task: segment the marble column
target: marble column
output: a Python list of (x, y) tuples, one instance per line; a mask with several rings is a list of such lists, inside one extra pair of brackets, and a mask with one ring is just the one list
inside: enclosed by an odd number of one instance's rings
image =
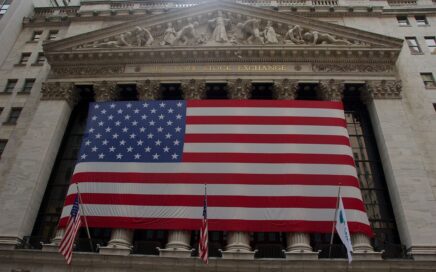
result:
[(5, 157), (1, 159), (10, 159), (12, 166), (2, 179), (2, 189), (0, 193), (0, 212), (2, 216), (0, 222), (0, 249), (11, 249), (16, 247), (24, 236), (30, 235), (42, 201), (51, 172), (73, 107), (77, 100), (77, 96), (74, 91), (74, 83), (58, 82), (43, 83), (41, 101), (34, 112), (32, 120), (26, 129), (18, 127), (15, 129), (22, 129), (24, 135), (16, 151), (16, 156), (12, 158)]
[(287, 247), (285, 252), (286, 259), (297, 260), (314, 260), (318, 259), (318, 252), (314, 252), (310, 244), (310, 234), (302, 232), (292, 232), (287, 234)]

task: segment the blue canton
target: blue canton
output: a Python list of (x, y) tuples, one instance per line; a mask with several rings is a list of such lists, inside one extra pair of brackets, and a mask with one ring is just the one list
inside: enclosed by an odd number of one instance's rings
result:
[(86, 130), (81, 147), (79, 158), (79, 162), (180, 162), (182, 157), (186, 115), (186, 101), (127, 101), (129, 102), (109, 102), (91, 103), (88, 117)]

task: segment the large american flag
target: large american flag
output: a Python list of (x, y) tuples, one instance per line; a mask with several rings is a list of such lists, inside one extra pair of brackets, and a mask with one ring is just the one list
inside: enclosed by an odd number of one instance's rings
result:
[[(330, 232), (333, 225), (338, 188), (340, 185), (351, 232), (372, 233), (362, 200), (341, 102), (308, 101), (241, 100), (194, 100), (190, 101), (140, 101), (91, 103), (87, 126), (78, 161), (71, 180), (80, 184), (82, 200), (87, 212), (89, 227), (145, 229), (161, 229), (198, 230), (202, 222), (203, 185), (208, 183), (208, 216), (209, 230), (268, 232)], [(76, 194), (76, 186), (70, 186), (60, 224), (65, 225)]]

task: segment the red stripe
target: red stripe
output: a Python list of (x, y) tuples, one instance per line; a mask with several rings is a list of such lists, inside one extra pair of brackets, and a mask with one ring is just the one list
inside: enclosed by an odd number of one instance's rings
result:
[(242, 124), (265, 125), (307, 125), (320, 126), (335, 126), (346, 127), (346, 123), (345, 119), (339, 118), (313, 117), (298, 117), (276, 116), (186, 116), (186, 124), (190, 125), (191, 124)]
[(325, 154), (269, 154), (247, 153), (183, 153), (183, 162), (196, 162), (201, 163), (205, 162), (210, 163), (227, 163), (231, 162), (238, 163), (291, 163), (314, 164), (324, 164), (347, 165), (355, 166), (353, 158), (347, 155)]
[[(208, 195), (208, 207), (230, 207), (267, 208), (302, 208), (335, 209), (337, 198), (335, 197), (257, 197), (249, 196), (212, 196)], [(83, 204), (97, 204), (120, 205), (155, 206), (180, 206), (201, 207), (205, 196), (199, 195), (137, 195), (131, 194), (127, 195), (113, 194), (99, 194), (81, 193)], [(345, 197), (343, 198), (344, 207), (348, 209), (358, 210), (366, 212), (362, 201), (358, 199)], [(69, 195), (66, 199), (65, 205), (73, 205), (75, 195)]]
[(292, 100), (187, 100), (187, 107), (249, 107), (272, 108), (309, 108), (332, 109), (343, 109), (343, 105), (341, 102), (323, 101)]
[(355, 177), (342, 175), (320, 175), (298, 174), (212, 174), (208, 173), (204, 174), (184, 173), (122, 173), (100, 172), (89, 172), (74, 174), (71, 182), (104, 182), (137, 183), (159, 183), (178, 184), (182, 183), (189, 184), (204, 184), (205, 182), (209, 184), (248, 184), (259, 185), (263, 184), (270, 185), (277, 185), (290, 184), (301, 185), (338, 185), (359, 187), (359, 182)]
[(279, 134), (208, 134), (186, 134), (184, 141), (187, 143), (284, 143), (307, 144), (328, 144), (343, 145), (350, 146), (349, 138), (344, 136), (322, 135), (301, 135)]
[[(286, 220), (230, 220), (208, 219), (208, 227), (209, 231), (220, 231), (225, 230), (229, 231), (260, 232), (297, 232), (320, 233), (331, 233), (333, 221), (308, 221)], [(157, 218), (139, 218), (117, 217), (101, 217), (87, 216), (87, 222), (90, 227), (101, 228), (116, 228), (139, 229), (172, 230), (200, 230), (202, 223), (202, 219), (179, 219)], [(349, 228), (351, 233), (363, 233), (369, 236), (373, 235), (370, 225), (366, 225), (359, 222), (348, 222)], [(68, 218), (67, 217), (60, 219), (60, 227), (64, 227)]]

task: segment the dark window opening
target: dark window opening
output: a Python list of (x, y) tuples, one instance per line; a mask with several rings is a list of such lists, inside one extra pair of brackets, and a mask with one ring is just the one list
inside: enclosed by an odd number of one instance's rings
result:
[(59, 31), (57, 30), (50, 30), (48, 36), (47, 35), (47, 40), (55, 40), (57, 38)]
[(0, 158), (4, 151), (7, 143), (7, 140), (5, 139), (0, 139)]
[(43, 65), (45, 61), (45, 57), (44, 53), (40, 52), (39, 54), (38, 52), (37, 58), (34, 64), (35, 65)]
[(207, 83), (206, 86), (206, 99), (228, 99), (228, 88), (226, 83)]
[(165, 248), (167, 242), (168, 236), (168, 231), (160, 230), (135, 230), (133, 240), (134, 241), (133, 246), (133, 254), (154, 255), (159, 255), (159, 250), (158, 252), (157, 247), (161, 248)]
[(318, 84), (316, 83), (300, 83), (298, 87), (297, 92), (296, 99), (299, 100), (319, 100), (317, 92), (318, 88)]
[(34, 31), (32, 37), (32, 41), (36, 42), (40, 40), (42, 35), (43, 31)]
[(23, 108), (12, 108), (9, 114), (9, 116), (5, 124), (11, 125), (15, 125), (16, 124), (19, 117), (21, 113), (22, 109)]
[(405, 38), (408, 46), (412, 54), (418, 54), (422, 53), (422, 51), (420, 47), (416, 38), (417, 37), (407, 37)]
[(31, 53), (22, 53), (20, 59), (19, 63), (17, 64), (22, 65), (26, 65), (28, 62), (31, 55)]
[(181, 88), (181, 84), (173, 83), (165, 83), (160, 85), (160, 89), (161, 97), (162, 100), (183, 100), (183, 93)]
[(32, 89), (35, 82), (35, 79), (25, 79), (25, 81), (23, 87), (21, 91), (23, 93), (30, 93)]
[(251, 95), (251, 99), (256, 99), (269, 100), (273, 99), (274, 86), (273, 83), (253, 83), (252, 86)]
[(125, 101), (133, 101), (138, 100), (138, 93), (135, 84), (127, 84), (125, 85), (118, 85), (117, 87), (119, 91), (119, 98), (116, 100)]
[(427, 26), (428, 24), (428, 23), (427, 19), (425, 15), (416, 15), (415, 18), (417, 25), (418, 26)]
[(408, 19), (407, 16), (399, 16), (395, 17), (397, 18), (398, 25), (401, 26), (409, 26), (410, 24)]
[(253, 234), (252, 247), (257, 251), (255, 255), (256, 258), (283, 258), (285, 257), (282, 250), (286, 248), (286, 239), (285, 234), (276, 232), (259, 232)]
[(12, 93), (18, 81), (17, 79), (8, 79), (8, 80), (5, 87), (4, 92), (8, 93)]
[[(209, 239), (208, 242), (209, 248), (208, 253), (209, 257), (222, 257), (221, 251), (219, 250), (223, 250), (226, 246), (227, 242), (227, 232), (223, 231), (209, 231), (208, 234)], [(200, 232), (198, 231), (193, 231), (191, 235), (191, 245), (194, 250), (193, 255), (197, 257), (199, 253), (198, 249)]]

